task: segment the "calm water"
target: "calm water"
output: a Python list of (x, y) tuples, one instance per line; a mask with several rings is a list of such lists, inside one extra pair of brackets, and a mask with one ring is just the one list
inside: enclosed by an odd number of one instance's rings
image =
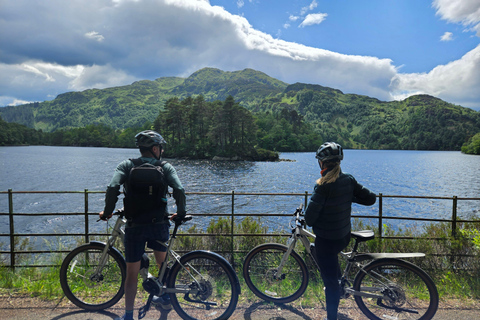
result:
[[(343, 171), (353, 174), (358, 181), (377, 193), (387, 195), (461, 197), (480, 197), (480, 157), (466, 155), (456, 152), (346, 150), (342, 167)], [(85, 189), (93, 191), (104, 191), (117, 164), (124, 159), (139, 156), (136, 149), (120, 149), (30, 146), (26, 147), (0, 147), (0, 191), (6, 191), (11, 188), (15, 191), (81, 191)], [(320, 172), (313, 153), (283, 153), (280, 158), (292, 161), (272, 162), (221, 162), (167, 159), (177, 170), (187, 192), (232, 192), (302, 193), (311, 192)], [(83, 212), (84, 204), (83, 194), (15, 194), (14, 199), (14, 211), (25, 213), (68, 212)], [(441, 200), (384, 199), (384, 215), (399, 216), (449, 218), (452, 211), (452, 201)], [(235, 196), (235, 213), (290, 213), (303, 201), (303, 197), (283, 196)], [(15, 217), (15, 232), (25, 233), (76, 232), (76, 224), (83, 226), (82, 217)], [(186, 197), (189, 213), (229, 213), (231, 206), (231, 196), (191, 196)], [(479, 201), (461, 201), (459, 205), (459, 217), (480, 216)], [(89, 196), (89, 212), (102, 211), (104, 202), (103, 193)], [(373, 215), (378, 214), (378, 206), (366, 207), (354, 205), (354, 214)], [(7, 194), (0, 194), (0, 212), (8, 212)], [(265, 222), (272, 228), (285, 228), (286, 222), (274, 219)], [(8, 217), (0, 217), (0, 233), (8, 233)], [(92, 221), (90, 230), (104, 230), (105, 224)], [(0, 243), (8, 243), (7, 237), (0, 237)], [(203, 226), (205, 222), (198, 218), (197, 223)]]

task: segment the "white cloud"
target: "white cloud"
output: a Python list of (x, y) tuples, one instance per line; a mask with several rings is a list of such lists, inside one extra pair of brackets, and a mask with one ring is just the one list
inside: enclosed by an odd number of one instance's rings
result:
[(0, 97), (0, 106), (14, 106), (31, 103), (33, 101), (19, 100), (13, 97)]
[(310, 11), (314, 9), (318, 6), (318, 2), (317, 4), (316, 0), (314, 0), (309, 4), (311, 5), (302, 8), (301, 11), (301, 15), (305, 15), (308, 11)]
[(391, 86), (393, 99), (402, 99), (413, 94), (423, 93), (432, 95), (448, 101), (477, 109), (480, 109), (480, 89), (480, 56), (480, 44), (478, 46), (466, 54), (460, 59), (449, 63), (445, 65), (440, 65), (427, 73), (398, 74), (393, 78)]
[(445, 32), (440, 38), (441, 41), (452, 41), (453, 39), (453, 33), (451, 32)]
[(140, 80), (128, 74), (121, 70), (117, 70), (109, 65), (100, 66), (94, 65), (83, 69), (82, 72), (69, 83), (69, 89), (75, 91), (82, 91), (91, 88), (103, 89), (104, 88), (119, 86), (136, 81), (136, 80)]
[(291, 15), (289, 17), (290, 22), (291, 21), (296, 21), (301, 18), (299, 16)]
[[(400, 74), (391, 60), (365, 56), (346, 55), (281, 40), (253, 28), (245, 18), (229, 13), (219, 6), (211, 6), (208, 1), (168, 0), (147, 1), (143, 0), (96, 0), (86, 6), (83, 0), (16, 1), (3, 2), (0, 14), (0, 37), (2, 41), (0, 48), (0, 104), (12, 104), (14, 100), (29, 101), (40, 101), (47, 100), (67, 91), (125, 85), (139, 80), (170, 76), (186, 77), (203, 67), (214, 67), (227, 71), (232, 71), (253, 68), (288, 83), (302, 82), (322, 85), (339, 89), (346, 93), (364, 94), (383, 100), (389, 100), (417, 92), (429, 93), (451, 102), (467, 105), (480, 101), (480, 69), (479, 47), (473, 50), (460, 59), (422, 74)], [(321, 20), (322, 16), (309, 15), (312, 22)], [(308, 8), (312, 11), (318, 4), (313, 0)]]
[(318, 13), (314, 14), (308, 14), (303, 21), (299, 26), (299, 27), (303, 27), (312, 25), (319, 24), (325, 20), (328, 15), (329, 14), (323, 13)]
[(91, 31), (86, 33), (85, 36), (86, 37), (90, 39), (96, 40), (96, 41), (100, 42), (104, 41), (105, 38), (102, 35), (95, 31)]
[(461, 23), (467, 27), (471, 27), (477, 31), (477, 35), (480, 36), (480, 1), (476, 0), (434, 0), (432, 5), (437, 11), (437, 15), (441, 15), (441, 18), (453, 23)]

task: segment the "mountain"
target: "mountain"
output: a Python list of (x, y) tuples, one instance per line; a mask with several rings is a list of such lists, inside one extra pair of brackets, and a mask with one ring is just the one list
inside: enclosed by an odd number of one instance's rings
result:
[(223, 100), (231, 94), (236, 101), (247, 107), (257, 103), (266, 97), (279, 94), (288, 85), (261, 72), (249, 69), (233, 72), (225, 72), (218, 69), (205, 68), (196, 72), (187, 78), (170, 77), (160, 78), (153, 81), (146, 80), (134, 82), (130, 85), (103, 89), (91, 89), (80, 92), (70, 92), (58, 95), (54, 100), (36, 103), (0, 108), (0, 115), (5, 121), (19, 123), (35, 129), (41, 129), (48, 132), (63, 128), (83, 127), (89, 124), (98, 123), (103, 123), (114, 128), (124, 128), (143, 125), (147, 121), (153, 122), (168, 99), (174, 97), (184, 98), (193, 95), (203, 94), (206, 101)]
[(247, 69), (241, 71), (227, 72), (212, 68), (203, 68), (187, 78), (171, 77), (160, 78), (153, 81), (144, 80), (125, 86), (103, 89), (92, 89), (81, 92), (70, 92), (59, 95), (55, 100), (10, 107), (0, 108), (0, 115), (4, 121), (17, 123), (48, 132), (64, 128), (84, 127), (90, 124), (100, 123), (116, 129), (123, 129), (154, 121), (164, 107), (166, 101), (173, 97), (184, 99), (190, 96), (203, 95), (206, 101), (224, 100), (229, 96), (233, 96), (236, 102), (253, 112), (288, 113), (294, 112), (302, 120), (311, 124), (315, 131), (324, 141), (334, 140), (349, 148), (428, 150), (459, 150), (463, 144), (480, 131), (480, 113), (471, 109), (448, 103), (438, 98), (427, 95), (412, 96), (402, 101), (385, 102), (367, 96), (352, 94), (345, 94), (339, 90), (318, 85), (301, 83), (287, 84), (258, 71)]

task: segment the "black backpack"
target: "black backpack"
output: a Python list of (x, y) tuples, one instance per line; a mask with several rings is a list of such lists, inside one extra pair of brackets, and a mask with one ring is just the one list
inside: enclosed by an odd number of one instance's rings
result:
[(166, 213), (166, 202), (161, 198), (165, 198), (168, 190), (168, 184), (164, 173), (163, 166), (166, 162), (157, 161), (155, 164), (145, 163), (140, 159), (129, 159), (133, 162), (134, 166), (130, 171), (124, 186), (125, 196), (124, 201), (125, 217), (135, 223), (150, 223), (163, 220)]

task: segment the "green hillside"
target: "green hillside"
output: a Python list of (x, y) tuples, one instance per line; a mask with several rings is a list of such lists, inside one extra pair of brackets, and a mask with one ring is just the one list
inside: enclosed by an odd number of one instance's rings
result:
[(0, 115), (4, 121), (17, 123), (47, 132), (52, 132), (59, 129), (80, 128), (94, 124), (102, 124), (115, 129), (122, 129), (142, 126), (146, 123), (155, 121), (160, 112), (165, 110), (165, 103), (173, 98), (185, 99), (202, 95), (206, 102), (224, 101), (231, 95), (239, 105), (256, 114), (281, 114), (285, 118), (288, 113), (296, 114), (300, 120), (306, 122), (321, 141), (334, 140), (349, 148), (420, 150), (460, 150), (463, 144), (480, 131), (480, 113), (471, 109), (451, 104), (434, 97), (426, 95), (413, 96), (401, 101), (384, 102), (367, 96), (343, 93), (339, 90), (312, 84), (286, 84), (261, 72), (250, 69), (232, 72), (227, 72), (211, 68), (205, 68), (196, 72), (186, 79), (173, 77), (139, 81), (130, 85), (100, 90), (96, 89), (61, 94), (55, 100), (12, 107), (0, 108)]
[(140, 126), (155, 119), (167, 100), (173, 97), (185, 98), (192, 95), (204, 94), (206, 101), (225, 100), (227, 96), (231, 95), (239, 102), (247, 107), (255, 104), (263, 98), (281, 93), (287, 84), (270, 77), (260, 72), (249, 69), (235, 72), (226, 72), (216, 69), (206, 68), (198, 71), (186, 79), (173, 77), (161, 78), (151, 81), (146, 80), (135, 82), (131, 85), (102, 89), (92, 89), (79, 92), (70, 92), (59, 95), (52, 101), (0, 108), (0, 115), (5, 121), (19, 123), (35, 129), (39, 129), (49, 132), (64, 128), (84, 127), (89, 124), (102, 123), (117, 129)]

